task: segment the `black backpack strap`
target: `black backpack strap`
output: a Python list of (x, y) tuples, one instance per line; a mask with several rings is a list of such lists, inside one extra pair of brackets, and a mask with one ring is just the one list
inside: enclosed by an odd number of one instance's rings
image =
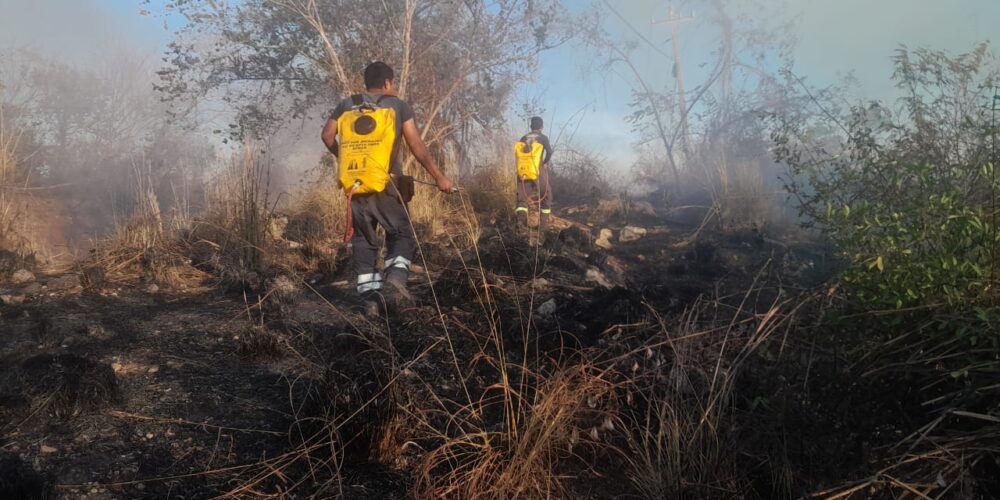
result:
[(363, 96), (360, 94), (354, 94), (350, 96), (350, 98), (354, 107), (358, 107), (362, 105), (363, 103)]
[(381, 94), (376, 100), (375, 105), (378, 106), (381, 104), (382, 100), (388, 97), (395, 97), (388, 94)]

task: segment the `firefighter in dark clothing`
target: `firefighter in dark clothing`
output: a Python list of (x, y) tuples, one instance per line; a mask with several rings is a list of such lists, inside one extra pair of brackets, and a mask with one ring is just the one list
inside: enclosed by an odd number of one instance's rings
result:
[(549, 165), (552, 155), (552, 150), (548, 137), (542, 133), (543, 119), (537, 116), (530, 119), (530, 132), (522, 137), (515, 145), (515, 156), (517, 164), (517, 183), (516, 190), (517, 202), (515, 210), (519, 224), (527, 226), (529, 206), (537, 205), (540, 211), (539, 224), (539, 229), (544, 230), (550, 214), (553, 200), (549, 182)]
[[(377, 311), (376, 294), (380, 293), (389, 298), (410, 298), (406, 284), (417, 244), (405, 204), (408, 200), (407, 191), (412, 192), (412, 185), (404, 188), (400, 147), (403, 138), (414, 157), (434, 180), (439, 190), (450, 194), (454, 185), (441, 171), (428, 151), (415, 124), (413, 111), (407, 103), (395, 96), (394, 71), (383, 62), (373, 62), (364, 69), (365, 92), (351, 96), (337, 105), (322, 131), (322, 140), (331, 153), (337, 156), (340, 182), (350, 199), (353, 257), (357, 277), (357, 289), (364, 299), (369, 312)], [(380, 269), (378, 258), (381, 243), (377, 235), (377, 226), (384, 228), (386, 239), (386, 257)]]

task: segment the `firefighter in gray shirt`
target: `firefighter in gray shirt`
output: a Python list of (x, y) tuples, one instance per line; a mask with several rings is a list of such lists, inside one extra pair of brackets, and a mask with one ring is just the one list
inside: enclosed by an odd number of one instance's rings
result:
[[(350, 197), (353, 256), (354, 266), (358, 276), (357, 289), (364, 299), (367, 312), (378, 312), (377, 293), (391, 299), (410, 299), (406, 284), (416, 245), (414, 234), (399, 184), (403, 173), (400, 151), (402, 138), (416, 159), (434, 180), (439, 190), (448, 193), (453, 192), (453, 184), (440, 170), (421, 139), (410, 106), (395, 95), (393, 70), (383, 62), (374, 62), (366, 67), (364, 74), (366, 92), (349, 97), (338, 104), (323, 129), (322, 140), (332, 154), (338, 157), (341, 183)], [(386, 231), (386, 258), (380, 267), (378, 259), (381, 244), (377, 235), (378, 225)]]

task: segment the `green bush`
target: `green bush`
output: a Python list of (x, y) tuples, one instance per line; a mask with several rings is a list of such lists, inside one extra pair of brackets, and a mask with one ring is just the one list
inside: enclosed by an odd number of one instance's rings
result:
[(1000, 182), (994, 165), (997, 115), (994, 85), (998, 82), (998, 66), (984, 44), (971, 53), (953, 57), (940, 52), (900, 49), (895, 58), (895, 85), (905, 93), (896, 111), (877, 103), (855, 107), (842, 118), (827, 112), (825, 119), (836, 121), (842, 133), (839, 146), (810, 138), (808, 122), (784, 120), (774, 133), (777, 157), (790, 167), (792, 175), (787, 187), (799, 201), (802, 214), (825, 233), (839, 250), (844, 264), (842, 280), (852, 298), (869, 310), (933, 311), (934, 322), (968, 334), (972, 343), (982, 340), (974, 333), (994, 324), (1000, 315), (997, 291), (1000, 243), (997, 222)]

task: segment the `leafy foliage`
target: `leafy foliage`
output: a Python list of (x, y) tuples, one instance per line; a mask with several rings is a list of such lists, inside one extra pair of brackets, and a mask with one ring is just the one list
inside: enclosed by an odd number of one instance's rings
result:
[[(1000, 187), (995, 166), (995, 113), (989, 106), (1000, 70), (984, 44), (969, 53), (955, 57), (939, 52), (901, 48), (894, 57), (896, 86), (905, 93), (896, 112), (877, 102), (855, 107), (843, 118), (828, 115), (841, 127), (843, 144), (832, 148), (828, 140), (811, 139), (808, 125), (785, 122), (774, 134), (777, 158), (790, 166), (792, 177), (787, 186), (800, 202), (801, 211), (827, 234), (841, 251), (846, 268), (842, 277), (854, 297), (874, 309), (938, 309), (973, 313), (957, 315), (988, 322), (995, 319), (998, 278), (996, 264), (1000, 242), (997, 226), (997, 203)], [(953, 322), (952, 316), (938, 316), (939, 320)]]

